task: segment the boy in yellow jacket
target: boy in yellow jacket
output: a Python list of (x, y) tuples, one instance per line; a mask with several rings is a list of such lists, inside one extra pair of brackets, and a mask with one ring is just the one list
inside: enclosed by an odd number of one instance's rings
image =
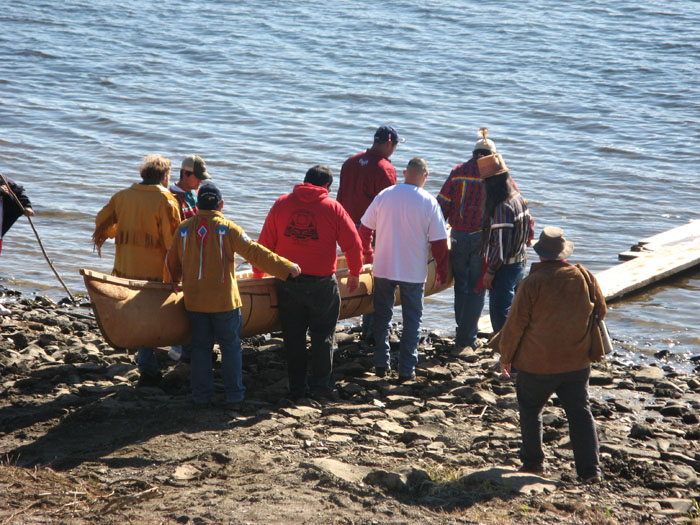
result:
[(198, 405), (206, 405), (211, 402), (213, 394), (213, 376), (211, 356), (215, 337), (218, 342), (222, 353), (222, 375), (228, 404), (237, 404), (243, 401), (245, 390), (242, 379), (242, 363), (240, 333), (242, 323), (240, 309), (242, 305), (235, 277), (235, 254), (239, 253), (252, 264), (283, 280), (300, 275), (300, 268), (291, 261), (277, 255), (250, 239), (242, 229), (232, 221), (226, 219), (222, 213), (223, 199), (220, 191), (213, 183), (201, 185), (198, 195), (198, 212), (192, 217), (182, 222), (177, 231), (167, 255), (167, 266), (174, 281), (182, 280), (186, 311), (191, 322), (192, 334), (191, 378), (193, 402)]

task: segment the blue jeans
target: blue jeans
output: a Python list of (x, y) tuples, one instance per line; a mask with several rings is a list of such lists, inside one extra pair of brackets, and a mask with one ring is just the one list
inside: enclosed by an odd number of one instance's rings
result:
[(375, 335), (375, 348), (373, 360), (375, 367), (390, 368), (390, 354), (389, 335), (395, 299), (396, 287), (400, 290), (403, 322), (398, 363), (398, 372), (400, 376), (409, 376), (413, 373), (418, 360), (418, 346), (423, 306), (424, 283), (410, 283), (375, 277), (374, 281)]
[(477, 292), (475, 290), (481, 276), (484, 257), (480, 255), (481, 241), (481, 231), (469, 232), (452, 230), (450, 256), (455, 281), (454, 288), (454, 308), (457, 327), (455, 344), (459, 347), (472, 346), (476, 341), (478, 329), (478, 323), (485, 301), (485, 292), (483, 288)]
[(590, 409), (588, 393), (588, 383), (590, 375), (590, 367), (578, 371), (554, 374), (533, 374), (521, 371), (517, 375), (516, 383), (517, 397), (519, 406), (522, 441), (520, 456), (524, 467), (532, 467), (543, 464), (544, 456), (542, 448), (542, 409), (552, 394), (556, 393), (566, 413), (569, 426), (569, 434), (575, 460), (577, 474), (583, 479), (600, 473), (598, 440), (595, 423)]
[(218, 342), (222, 356), (222, 374), (227, 402), (236, 403), (244, 399), (245, 388), (242, 379), (242, 352), (240, 340), (240, 331), (242, 323), (240, 309), (235, 309), (230, 311), (209, 313), (186, 311), (190, 320), (192, 332), (191, 351), (191, 379), (192, 395), (194, 403), (206, 403), (211, 401), (214, 392), (212, 360), (212, 353), (215, 337)]
[(307, 390), (307, 367), (309, 359), (306, 340), (307, 329), (311, 340), (311, 394), (329, 394), (334, 389), (333, 364), (333, 353), (335, 330), (339, 315), (341, 299), (335, 275), (325, 277), (301, 275), (296, 278), (276, 281), (280, 316), (287, 359), (290, 396), (294, 398), (304, 397)]
[(496, 273), (492, 284), (492, 288), (489, 294), (489, 310), (492, 327), (494, 332), (499, 332), (504, 325), (519, 283), (524, 278), (525, 261), (522, 262), (502, 265)]
[(140, 375), (155, 376), (159, 374), (159, 364), (152, 348), (138, 348), (136, 359)]

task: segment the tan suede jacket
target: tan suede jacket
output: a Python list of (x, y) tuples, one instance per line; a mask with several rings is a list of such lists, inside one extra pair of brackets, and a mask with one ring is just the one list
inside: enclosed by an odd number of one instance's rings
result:
[(593, 311), (603, 320), (607, 310), (603, 294), (593, 274), (579, 265), (575, 266), (561, 261), (546, 261), (532, 264), (529, 276), (521, 281), (506, 321), (496, 345), (504, 364), (512, 363), (515, 368), (529, 373), (542, 374), (564, 373), (583, 369), (591, 365), (591, 337), (590, 332)]

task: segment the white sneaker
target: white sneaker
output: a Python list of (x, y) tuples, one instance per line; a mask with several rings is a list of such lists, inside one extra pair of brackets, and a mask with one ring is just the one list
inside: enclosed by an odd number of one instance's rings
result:
[(3, 304), (0, 303), (0, 315), (8, 315), (12, 313), (10, 309), (6, 308)]

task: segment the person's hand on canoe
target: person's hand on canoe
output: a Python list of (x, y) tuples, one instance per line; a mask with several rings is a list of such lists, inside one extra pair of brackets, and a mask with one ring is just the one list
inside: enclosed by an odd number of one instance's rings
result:
[(348, 292), (351, 293), (358, 289), (359, 285), (359, 276), (351, 275), (349, 275), (347, 280), (347, 284)]

